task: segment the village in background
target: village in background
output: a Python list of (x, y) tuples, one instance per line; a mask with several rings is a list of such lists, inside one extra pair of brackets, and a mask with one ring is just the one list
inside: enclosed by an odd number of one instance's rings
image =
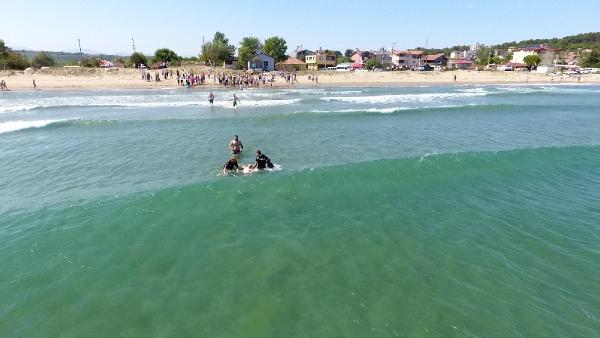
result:
[(31, 70), (50, 67), (83, 68), (148, 68), (153, 69), (189, 65), (201, 65), (233, 70), (244, 70), (254, 72), (283, 71), (337, 71), (341, 72), (362, 71), (431, 71), (464, 70), (530, 71), (540, 73), (554, 73), (573, 74), (600, 73), (600, 33), (586, 33), (562, 38), (530, 40), (488, 46), (478, 43), (441, 49), (417, 48), (406, 50), (395, 48), (397, 41), (388, 48), (383, 47), (378, 50), (347, 49), (343, 52), (320, 48), (312, 50), (298, 46), (289, 53), (286, 41), (280, 37), (271, 37), (261, 42), (257, 37), (245, 37), (237, 47), (230, 43), (223, 33), (215, 32), (213, 39), (203, 44), (199, 57), (182, 57), (169, 48), (158, 49), (151, 57), (136, 51), (135, 40), (132, 39), (133, 53), (129, 56), (93, 54), (83, 53), (79, 42), (79, 52), (50, 52), (11, 49), (0, 39), (0, 70)]

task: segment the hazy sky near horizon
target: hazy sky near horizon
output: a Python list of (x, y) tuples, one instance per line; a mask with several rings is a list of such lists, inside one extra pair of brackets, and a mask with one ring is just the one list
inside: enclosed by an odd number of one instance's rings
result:
[(385, 48), (405, 49), (420, 46), (441, 47), (479, 42), (489, 44), (534, 38), (550, 38), (600, 30), (598, 19), (600, 0), (580, 0), (576, 2), (528, 0), (516, 3), (486, 3), (470, 0), (444, 1), (432, 0), (423, 4), (412, 1), (374, 1), (306, 0), (290, 2), (266, 0), (261, 2), (236, 0), (224, 1), (193, 1), (185, 0), (176, 2), (127, 0), (123, 1), (105, 0), (97, 2), (30, 0), (25, 2), (3, 1), (0, 7), (2, 27), (0, 36), (10, 48), (58, 51), (77, 49), (77, 37), (81, 39), (82, 48), (104, 53), (132, 53), (132, 36), (138, 50), (150, 55), (156, 48), (167, 47), (186, 57), (199, 54), (203, 36), (209, 41), (216, 31), (222, 31), (237, 47), (243, 36), (256, 36), (262, 40), (271, 36), (282, 36), (287, 42), (289, 52), (299, 45), (309, 49), (327, 48), (343, 51), (348, 48), (374, 49)]

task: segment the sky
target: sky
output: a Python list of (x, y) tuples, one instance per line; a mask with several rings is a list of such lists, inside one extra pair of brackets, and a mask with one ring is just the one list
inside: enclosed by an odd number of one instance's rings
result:
[(0, 36), (10, 48), (57, 51), (72, 51), (77, 49), (77, 38), (81, 39), (82, 49), (99, 52), (131, 54), (133, 37), (137, 50), (151, 55), (156, 49), (166, 47), (183, 56), (194, 56), (199, 54), (203, 39), (211, 40), (215, 31), (222, 31), (236, 47), (244, 36), (256, 36), (262, 40), (272, 36), (280, 36), (286, 39), (289, 53), (299, 45), (312, 50), (321, 48), (343, 51), (350, 49), (408, 49), (426, 45), (431, 48), (439, 48), (477, 43), (492, 44), (535, 38), (561, 37), (580, 33), (600, 31), (600, 0), (579, 0), (574, 2), (545, 0), (534, 0), (514, 2), (499, 1), (495, 3), (467, 0), (432, 0), (425, 2), (397, 0), (363, 1), (347, 0), (243, 1), (239, 0), (219, 1), (191, 1), (183, 0), (174, 2), (145, 0), (61, 1), (36, 0), (20, 1), (0, 0)]

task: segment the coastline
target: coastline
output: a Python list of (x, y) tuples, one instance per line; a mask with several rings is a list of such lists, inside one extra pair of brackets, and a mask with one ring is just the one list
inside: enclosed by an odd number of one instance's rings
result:
[[(460, 70), (441, 72), (331, 72), (323, 71), (312, 73), (299, 73), (298, 82), (293, 85), (287, 84), (283, 78), (276, 76), (274, 84), (268, 84), (257, 88), (324, 87), (383, 86), (413, 86), (458, 85), (499, 85), (582, 84), (600, 84), (600, 74), (586, 74), (579, 76), (566, 76), (523, 72), (479, 71)], [(71, 69), (45, 69), (31, 72), (0, 71), (0, 79), (4, 79), (11, 91), (34, 91), (32, 81), (35, 80), (39, 90), (73, 91), (84, 90), (154, 89), (171, 89), (180, 88), (175, 78), (153, 82), (147, 82), (140, 79), (139, 71), (135, 69), (79, 69), (75, 71)], [(206, 80), (205, 84), (197, 86), (190, 89), (217, 89), (225, 87), (216, 83), (211, 78)], [(318, 75), (318, 83), (308, 80), (308, 75)], [(193, 69), (194, 73), (208, 72), (207, 68)], [(212, 69), (214, 73), (223, 69)], [(457, 78), (456, 84), (453, 80), (455, 74)]]

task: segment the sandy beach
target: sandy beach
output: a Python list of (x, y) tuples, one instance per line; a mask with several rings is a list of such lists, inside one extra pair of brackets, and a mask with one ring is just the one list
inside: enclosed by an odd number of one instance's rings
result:
[[(299, 73), (297, 85), (302, 86), (325, 85), (337, 86), (384, 85), (406, 85), (451, 84), (456, 74), (457, 84), (485, 84), (570, 83), (584, 83), (593, 84), (600, 83), (600, 74), (583, 74), (578, 82), (578, 76), (567, 76), (531, 73), (527, 72), (481, 71), (458, 70), (442, 72), (415, 72), (411, 71), (393, 72), (346, 72), (324, 71), (311, 73), (305, 72)], [(0, 79), (6, 80), (9, 90), (33, 90), (32, 82), (34, 78), (39, 90), (118, 89), (170, 88), (178, 86), (175, 78), (156, 82), (148, 82), (141, 80), (139, 71), (135, 69), (95, 69), (83, 68), (79, 69), (51, 68), (37, 70), (15, 71), (0, 71)], [(211, 79), (207, 79), (207, 83), (197, 88), (212, 88), (223, 87)], [(273, 87), (286, 87), (291, 86), (282, 78), (277, 76)], [(205, 67), (184, 67), (185, 70), (192, 70), (196, 74), (210, 71)], [(318, 75), (318, 84), (307, 79), (309, 74)], [(224, 71), (220, 69), (210, 69), (213, 73)]]

